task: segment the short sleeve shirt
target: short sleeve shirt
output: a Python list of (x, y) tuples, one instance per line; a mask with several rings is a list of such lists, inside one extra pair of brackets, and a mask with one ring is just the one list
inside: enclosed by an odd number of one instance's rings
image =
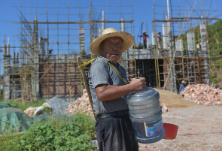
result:
[[(96, 86), (103, 84), (118, 86), (124, 85), (117, 73), (114, 71), (106, 61), (106, 60), (109, 61), (109, 60), (100, 56), (101, 58), (96, 59), (91, 66), (89, 71), (88, 74), (88, 81), (92, 99), (93, 103), (94, 112), (96, 116), (99, 116), (101, 114), (113, 112), (117, 111), (124, 110), (128, 109), (128, 106), (126, 102), (126, 95), (116, 99), (109, 101), (102, 101), (98, 100), (95, 90)], [(113, 66), (119, 73), (123, 79), (126, 84), (128, 84), (129, 83), (127, 79), (125, 69), (121, 66), (118, 63), (116, 66), (110, 62)]]

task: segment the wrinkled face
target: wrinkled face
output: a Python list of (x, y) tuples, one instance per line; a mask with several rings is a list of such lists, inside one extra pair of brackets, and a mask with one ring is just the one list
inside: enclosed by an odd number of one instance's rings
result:
[(119, 37), (113, 37), (109, 38), (103, 41), (101, 45), (100, 46), (100, 47), (102, 51), (102, 53), (101, 54), (110, 61), (116, 65), (118, 61), (119, 60), (120, 60), (122, 53), (123, 42), (121, 38)]

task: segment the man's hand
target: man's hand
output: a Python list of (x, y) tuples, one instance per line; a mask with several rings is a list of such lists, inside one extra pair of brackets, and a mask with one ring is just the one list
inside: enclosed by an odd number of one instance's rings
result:
[(130, 84), (132, 88), (132, 91), (140, 91), (148, 88), (146, 84), (146, 81), (144, 77), (139, 79), (133, 78), (132, 81), (131, 80)]

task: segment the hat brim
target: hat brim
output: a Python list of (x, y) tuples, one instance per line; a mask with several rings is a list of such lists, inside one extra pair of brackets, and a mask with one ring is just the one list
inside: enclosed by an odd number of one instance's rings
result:
[(102, 42), (103, 41), (108, 38), (114, 37), (118, 37), (122, 38), (123, 42), (122, 52), (123, 52), (130, 48), (133, 44), (134, 43), (134, 39), (132, 35), (127, 32), (111, 32), (113, 33), (108, 33), (100, 36), (93, 40), (91, 44), (90, 45), (90, 51), (96, 55), (100, 55), (102, 51), (101, 49), (100, 51), (100, 45)]

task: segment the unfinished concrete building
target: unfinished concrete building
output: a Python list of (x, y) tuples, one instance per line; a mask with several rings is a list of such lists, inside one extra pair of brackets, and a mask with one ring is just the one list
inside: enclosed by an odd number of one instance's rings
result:
[[(97, 5), (93, 6), (91, 0), (88, 9), (90, 14), (85, 14), (89, 20), (84, 22), (79, 6), (78, 22), (69, 19), (65, 22), (59, 20), (59, 15), (58, 11), (59, 7), (55, 7), (57, 20), (53, 21), (49, 21), (48, 16), (46, 21), (39, 21), (37, 13), (34, 21), (27, 21), (24, 14), (21, 13), (21, 19), (17, 23), (21, 24), (20, 46), (10, 46), (10, 42), (3, 44), (4, 54), (4, 77), (2, 81), (4, 100), (10, 99), (21, 98), (25, 101), (33, 101), (41, 98), (48, 99), (54, 96), (67, 98), (71, 101), (81, 96), (84, 87), (81, 74), (77, 64), (77, 56), (80, 56), (84, 62), (96, 57), (95, 55), (90, 53), (89, 48), (90, 43), (95, 37), (100, 35), (105, 28), (112, 27), (117, 28), (118, 31), (125, 31), (130, 33), (135, 36), (134, 29), (134, 24), (132, 4), (126, 6), (120, 5), (115, 7), (129, 7), (130, 16), (126, 16), (129, 13), (121, 11), (118, 19), (110, 17), (113, 13), (110, 8), (109, 13), (99, 9), (99, 13), (93, 12), (93, 8), (100, 7)], [(136, 49), (136, 43), (130, 49), (123, 53), (121, 62), (122, 66), (126, 69), (129, 80), (134, 77), (141, 76), (145, 76), (148, 87), (157, 87), (178, 93), (179, 87), (182, 80), (187, 80), (189, 84), (204, 83), (209, 85), (209, 58), (210, 60), (207, 38), (207, 18), (190, 17), (185, 14), (179, 18), (173, 12), (169, 13), (170, 5), (168, 4), (165, 8), (168, 12), (168, 16), (164, 19), (159, 18), (154, 9), (153, 16), (153, 23), (152, 44), (148, 44), (147, 49)], [(71, 6), (67, 6), (68, 13), (67, 15), (71, 17), (74, 12), (70, 12)], [(193, 22), (198, 19), (200, 23), (190, 26), (189, 22)], [(159, 31), (162, 31), (162, 40), (157, 40)], [(181, 23), (180, 27), (177, 32), (174, 29), (177, 23)], [(193, 29), (199, 26), (198, 37)], [(89, 69), (90, 65), (86, 67), (86, 71)], [(197, 43), (202, 46), (197, 48)], [(154, 8), (159, 6), (154, 4)], [(10, 48), (15, 51), (10, 52)], [(73, 35), (74, 31), (78, 34)], [(46, 34), (41, 33), (46, 32)]]

